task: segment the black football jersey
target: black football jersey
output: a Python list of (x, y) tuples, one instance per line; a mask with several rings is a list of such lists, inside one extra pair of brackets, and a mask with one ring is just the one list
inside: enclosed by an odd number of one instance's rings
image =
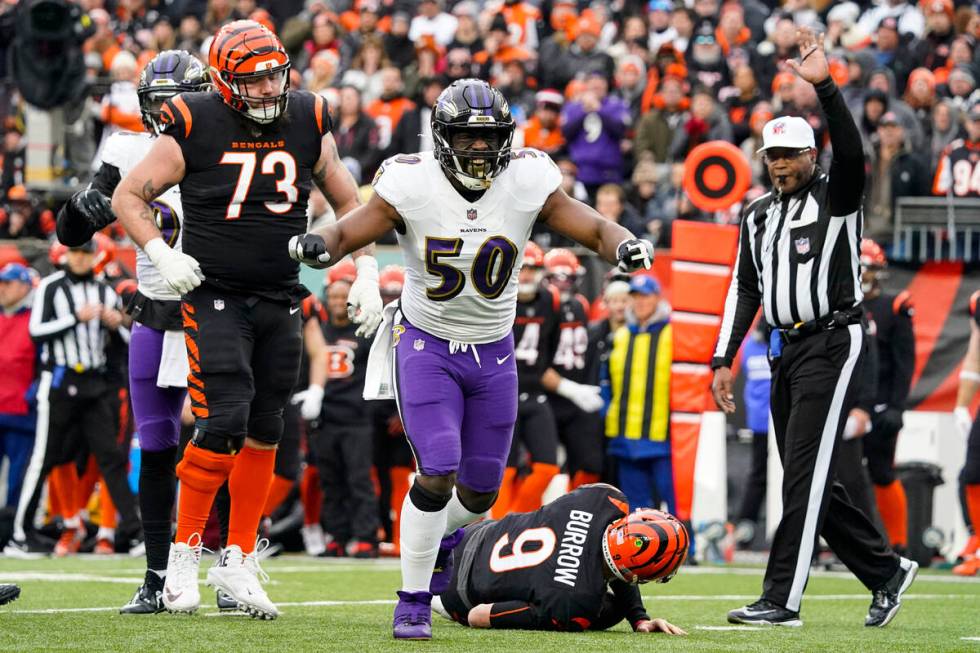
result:
[[(464, 556), (469, 556), (472, 546), (474, 552), (466, 589), (467, 598), (472, 605), (521, 601), (533, 605), (538, 613), (536, 627), (557, 630), (586, 630), (599, 624), (600, 614), (610, 584), (604, 575), (605, 564), (602, 552), (602, 540), (607, 526), (628, 513), (627, 498), (615, 487), (604, 484), (585, 485), (532, 513), (515, 513), (468, 533), (462, 544)], [(637, 588), (615, 580), (617, 593), (627, 593), (631, 605), (623, 612), (643, 615), (642, 602)]]
[(345, 326), (336, 326), (327, 321), (322, 326), (328, 350), (327, 363), (327, 379), (323, 404), (323, 414), (330, 422), (345, 421), (367, 422), (369, 418), (363, 397), (363, 392), (367, 362), (371, 341), (354, 335), (358, 325), (351, 323)]
[(312, 170), (320, 156), (322, 138), (332, 127), (324, 98), (305, 91), (290, 91), (285, 115), (270, 125), (258, 125), (228, 107), (217, 93), (183, 93), (167, 101), (163, 111), (164, 133), (175, 138), (183, 153), (186, 174), (180, 184), (184, 216), (183, 251), (197, 259), (207, 280), (215, 285), (246, 292), (290, 290), (298, 285), (299, 264), (288, 256), (287, 243), (292, 236), (307, 232), (307, 203), (312, 184)]
[(552, 363), (558, 342), (559, 300), (556, 292), (549, 288), (539, 288), (533, 300), (529, 302), (517, 301), (514, 330), (515, 356), (518, 371), (519, 389), (521, 393), (539, 394), (544, 392), (541, 382), (541, 376)]
[(552, 366), (563, 377), (579, 383), (589, 383), (589, 364), (588, 303), (582, 295), (575, 295), (567, 301), (562, 303), (559, 309), (558, 340)]
[(904, 410), (907, 397), (909, 393), (915, 362), (915, 341), (912, 324), (913, 308), (908, 291), (896, 294), (883, 292), (873, 299), (864, 299), (865, 309), (874, 325), (874, 338), (878, 354), (878, 371), (876, 404), (885, 404), (889, 407)]

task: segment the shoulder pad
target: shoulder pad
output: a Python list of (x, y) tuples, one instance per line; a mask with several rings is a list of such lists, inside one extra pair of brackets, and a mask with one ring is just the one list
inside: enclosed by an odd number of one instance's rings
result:
[(134, 160), (134, 148), (139, 147), (142, 143), (136, 144), (148, 135), (145, 133), (121, 131), (112, 134), (106, 141), (102, 153), (102, 163), (114, 166), (122, 172), (129, 169), (129, 161), (134, 163), (142, 157), (140, 153)]
[(576, 293), (574, 299), (580, 306), (582, 308), (585, 319), (588, 320), (589, 315), (590, 311), (590, 305), (588, 301), (582, 294)]
[(426, 177), (424, 162), (427, 155), (432, 157), (428, 152), (418, 154), (399, 154), (388, 158), (379, 167), (372, 181), (372, 186), (375, 192), (388, 203), (397, 209), (407, 203), (414, 204), (413, 198), (424, 197), (428, 202), (429, 186), (429, 181)]
[(560, 187), (562, 179), (561, 171), (547, 153), (533, 148), (521, 148), (512, 151), (509, 167), (514, 169), (511, 173), (512, 179), (511, 193), (519, 203), (543, 206), (551, 194)]
[(332, 123), (326, 101), (322, 95), (304, 90), (291, 90), (289, 94), (290, 102), (299, 107), (299, 115), (294, 115), (296, 120), (314, 120), (318, 133), (322, 136), (332, 131)]
[(892, 303), (892, 310), (896, 315), (900, 314), (910, 316), (914, 313), (914, 305), (910, 294), (907, 290), (903, 290), (895, 297)]
[(161, 112), (161, 121), (163, 125), (163, 132), (179, 140), (183, 140), (189, 138), (193, 125), (192, 113), (184, 94), (178, 94), (164, 102)]

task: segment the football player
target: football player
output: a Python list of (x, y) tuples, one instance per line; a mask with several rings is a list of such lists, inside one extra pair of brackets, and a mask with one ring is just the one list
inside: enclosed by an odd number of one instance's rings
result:
[[(147, 568), (143, 584), (120, 612), (124, 614), (151, 614), (163, 611), (162, 594), (171, 538), (171, 521), (176, 489), (175, 471), (181, 411), (186, 393), (187, 366), (179, 294), (168, 283), (141, 248), (137, 252), (137, 291), (127, 310), (133, 319), (129, 351), (129, 387), (140, 446), (139, 502), (144, 532)], [(163, 128), (160, 115), (163, 102), (181, 92), (203, 91), (209, 86), (206, 68), (187, 51), (166, 50), (153, 58), (141, 72), (137, 92), (145, 132), (117, 132), (107, 140), (102, 155), (102, 164), (89, 188), (75, 193), (57, 216), (58, 241), (67, 246), (81, 245), (116, 219), (109, 202), (121, 179), (147, 154)], [(154, 197), (149, 209), (164, 246), (180, 253), (183, 213), (179, 188), (173, 187)]]
[[(401, 511), (402, 586), (395, 611), (393, 633), (399, 639), (431, 639), (431, 584), (442, 537), (451, 537), (459, 527), (475, 520), (493, 505), (504, 469), (517, 412), (517, 378), (512, 331), (515, 315), (516, 283), (525, 243), (536, 220), (598, 252), (605, 260), (630, 270), (651, 266), (653, 246), (561, 191), (561, 173), (548, 155), (534, 149), (511, 150), (516, 123), (501, 92), (480, 79), (460, 79), (442, 91), (431, 114), (434, 151), (393, 156), (380, 167), (373, 182), (375, 193), (367, 204), (335, 223), (291, 240), (289, 252), (297, 260), (320, 267), (336, 262), (345, 254), (373, 242), (394, 228), (406, 259), (406, 281), (399, 307), (383, 335), (394, 340), (393, 375), (365, 389), (383, 397), (393, 387), (419, 472)], [(388, 365), (389, 348), (376, 346), (380, 364)]]
[[(191, 613), (199, 606), (198, 572), (201, 552), (200, 538), (218, 488), (227, 480), (231, 499), (228, 542), (219, 564), (207, 571), (208, 584), (228, 594), (252, 617), (273, 619), (279, 612), (257, 580), (263, 575), (254, 552), (257, 529), (273, 477), (276, 447), (283, 430), (283, 409), (297, 380), (302, 348), (300, 302), (309, 293), (299, 284), (298, 265), (285, 253), (289, 239), (306, 231), (308, 194), (314, 182), (341, 217), (359, 205), (357, 185), (338, 157), (325, 100), (317, 94), (289, 90), (290, 61), (278, 37), (257, 22), (246, 20), (224, 24), (211, 43), (208, 66), (216, 92), (184, 93), (166, 101), (159, 115), (164, 128), (145, 157), (121, 180), (113, 196), (113, 208), (120, 221), (175, 293), (182, 295), (182, 315), (190, 369), (188, 389), (196, 422), (194, 435), (176, 471), (182, 485), (178, 502), (176, 539), (170, 553), (162, 601), (169, 611)], [(373, 331), (381, 319), (377, 263), (369, 251), (354, 247), (359, 275), (351, 290), (352, 310), (364, 333)], [(184, 213), (182, 252), (167, 246), (150, 203), (166, 190), (179, 185)]]
[(980, 386), (980, 301), (980, 291), (975, 291), (970, 299), (970, 338), (967, 352), (963, 360), (953, 418), (966, 441), (966, 460), (958, 476), (965, 504), (965, 514), (970, 536), (963, 550), (958, 556), (963, 560), (952, 570), (956, 575), (973, 576), (980, 572), (980, 510), (980, 417), (974, 419), (970, 414), (970, 405)]
[(509, 629), (575, 631), (608, 629), (626, 618), (635, 632), (660, 632), (683, 635), (687, 633), (663, 619), (651, 619), (645, 611), (637, 584), (653, 581), (665, 583), (675, 575), (687, 555), (689, 539), (685, 528), (675, 517), (657, 510), (641, 509), (629, 514), (625, 496), (616, 488), (603, 484), (586, 485), (531, 513), (510, 515), (499, 521), (483, 521), (467, 527), (463, 539), (452, 553), (454, 573), (447, 589), (433, 602), (438, 613), (470, 627)]

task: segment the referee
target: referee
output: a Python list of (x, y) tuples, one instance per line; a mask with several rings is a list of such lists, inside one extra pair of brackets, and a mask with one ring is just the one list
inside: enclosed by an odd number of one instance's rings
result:
[[(52, 468), (74, 460), (84, 440), (95, 459), (124, 525), (134, 533), (139, 527), (135, 499), (127, 483), (127, 456), (117, 443), (114, 389), (106, 378), (106, 352), (112, 331), (125, 337), (118, 296), (108, 285), (94, 277), (95, 241), (69, 249), (65, 269), (42, 279), (36, 292), (29, 328), (31, 337), (41, 346), (41, 374), (37, 393), (38, 413), (35, 444), (17, 508), (13, 538), (4, 553), (27, 552), (26, 531), (30, 525), (44, 480)], [(66, 528), (81, 528), (81, 524), (66, 524)]]
[(810, 29), (800, 28), (797, 37), (801, 60), (788, 62), (797, 74), (815, 87), (827, 119), (834, 157), (828, 173), (817, 167), (813, 130), (803, 118), (777, 117), (764, 126), (762, 152), (774, 189), (745, 208), (734, 275), (727, 297), (718, 345), (712, 363), (714, 401), (729, 415), (735, 410), (731, 364), (761, 302), (766, 321), (774, 329), (770, 344), (772, 378), (770, 411), (783, 470), (783, 514), (774, 536), (760, 600), (728, 613), (728, 621), (735, 623), (801, 626), (799, 611), (816, 539), (822, 534), (838, 556), (874, 595), (864, 625), (881, 627), (887, 625), (900, 609), (900, 598), (916, 576), (917, 564), (894, 553), (865, 514), (853, 505), (840, 483), (833, 482), (835, 457), (849, 409), (855, 404), (863, 339), (859, 259), (865, 167), (860, 135), (838, 89), (830, 77), (822, 41)]

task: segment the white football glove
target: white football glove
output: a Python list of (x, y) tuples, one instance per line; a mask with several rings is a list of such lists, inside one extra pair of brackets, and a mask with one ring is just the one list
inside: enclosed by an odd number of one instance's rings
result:
[(294, 236), (290, 238), (288, 245), (289, 256), (294, 260), (320, 270), (327, 266), (330, 260), (330, 255), (327, 251), (324, 239), (318, 235), (308, 233), (298, 236)]
[(641, 269), (650, 269), (654, 258), (654, 247), (649, 241), (635, 238), (623, 240), (617, 247), (617, 256), (619, 268), (624, 272), (632, 272)]
[(155, 238), (146, 243), (143, 249), (169, 286), (177, 293), (183, 295), (200, 285), (204, 278), (198, 261), (188, 254), (176, 251), (167, 245), (162, 238)]
[(972, 428), (973, 420), (968, 408), (964, 406), (959, 406), (954, 409), (953, 414), (957, 429), (964, 442), (968, 440), (971, 429)]
[(600, 387), (591, 385), (582, 384), (566, 379), (562, 379), (557, 388), (556, 393), (572, 402), (582, 410), (591, 413), (600, 410), (605, 403), (600, 395)]
[(300, 404), (300, 410), (301, 416), (304, 420), (309, 421), (315, 420), (320, 417), (324, 395), (324, 387), (317, 385), (311, 385), (306, 389), (293, 395), (292, 400), (292, 404)]
[(348, 315), (350, 320), (359, 325), (354, 334), (361, 337), (371, 337), (381, 323), (384, 305), (380, 294), (378, 264), (376, 259), (372, 256), (363, 255), (354, 260), (357, 270), (357, 276), (350, 288), (347, 303)]

